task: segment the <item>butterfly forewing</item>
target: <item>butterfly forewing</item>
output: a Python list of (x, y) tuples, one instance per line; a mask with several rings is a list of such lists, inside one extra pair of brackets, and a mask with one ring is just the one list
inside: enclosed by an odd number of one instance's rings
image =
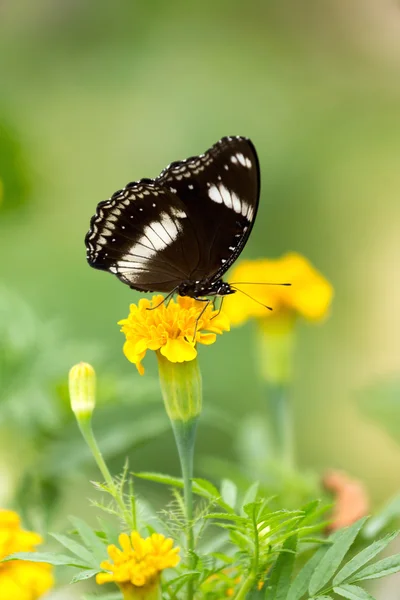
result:
[(182, 282), (204, 281), (210, 284), (220, 278), (240, 253), (248, 238), (257, 212), (260, 186), (259, 166), (255, 149), (250, 141), (241, 137), (225, 137), (202, 155), (169, 165), (155, 180), (145, 179), (129, 184), (106, 201), (99, 204), (86, 239), (88, 261), (91, 266), (114, 273), (120, 280), (134, 288), (143, 291), (157, 291), (167, 293), (178, 289)]
[(222, 276), (240, 253), (246, 243), (255, 219), (258, 206), (260, 187), (260, 178), (258, 158), (253, 145), (246, 137), (225, 137), (202, 155), (171, 164), (158, 176), (157, 181), (178, 195), (188, 208), (196, 225), (196, 231), (203, 249), (198, 267), (191, 275), (191, 279), (198, 280), (203, 278), (216, 279)]

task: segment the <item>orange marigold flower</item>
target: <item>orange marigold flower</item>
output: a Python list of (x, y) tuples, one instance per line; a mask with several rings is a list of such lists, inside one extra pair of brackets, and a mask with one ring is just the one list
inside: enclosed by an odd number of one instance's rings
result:
[[(51, 588), (54, 583), (51, 566), (44, 563), (36, 563), (28, 561), (12, 560), (0, 564), (0, 600), (37, 600)], [(36, 546), (42, 543), (42, 539), (40, 535), (34, 532), (26, 531), (21, 528), (20, 518), (15, 512), (7, 510), (0, 510), (0, 559), (17, 552), (35, 552)]]
[[(159, 584), (161, 572), (165, 569), (175, 567), (179, 562), (179, 547), (173, 547), (173, 540), (165, 537), (161, 534), (154, 533), (150, 537), (142, 538), (138, 532), (134, 531), (129, 535), (124, 533), (119, 536), (119, 542), (122, 550), (113, 545), (108, 546), (108, 555), (113, 562), (103, 561), (100, 566), (107, 572), (98, 574), (95, 581), (99, 584), (114, 582), (122, 589), (125, 598), (138, 597), (135, 591), (141, 592), (146, 588), (153, 588)], [(141, 588), (140, 591), (134, 588)]]
[[(331, 285), (311, 264), (307, 259), (296, 253), (289, 253), (277, 259), (262, 259), (250, 261), (242, 261), (232, 271), (229, 282), (252, 282), (252, 285), (242, 285), (238, 283), (237, 287), (253, 297), (256, 301), (239, 292), (227, 297), (224, 306), (225, 312), (233, 324), (239, 325), (252, 317), (270, 320), (278, 318), (299, 315), (311, 320), (320, 320), (328, 314), (333, 294), (333, 289)], [(256, 283), (290, 283), (290, 286), (258, 285)], [(271, 312), (258, 302), (271, 307)]]
[(126, 337), (126, 341), (123, 348), (124, 354), (131, 362), (135, 364), (140, 374), (144, 374), (144, 369), (141, 363), (147, 350), (158, 351), (172, 363), (190, 361), (197, 357), (196, 343), (208, 345), (215, 343), (216, 335), (230, 330), (229, 321), (224, 312), (215, 310), (211, 303), (205, 308), (205, 303), (188, 297), (178, 297), (177, 301), (172, 300), (166, 305), (161, 295), (155, 295), (151, 300), (141, 299), (138, 304), (130, 304), (130, 315), (118, 323)]
[(357, 480), (350, 478), (346, 473), (339, 471), (331, 471), (324, 476), (323, 481), (324, 487), (334, 495), (334, 505), (332, 517), (332, 521), (328, 527), (329, 531), (334, 531), (351, 525), (358, 520), (369, 513), (370, 504), (367, 491), (363, 483)]

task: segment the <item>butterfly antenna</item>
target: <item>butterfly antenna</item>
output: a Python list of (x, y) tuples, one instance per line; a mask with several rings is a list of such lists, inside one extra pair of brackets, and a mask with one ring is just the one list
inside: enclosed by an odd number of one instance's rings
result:
[(269, 306), (264, 304), (257, 300), (252, 296), (241, 290), (231, 285), (231, 288), (235, 290), (236, 291), (240, 292), (257, 303), (258, 304), (271, 311), (273, 310), (273, 308)]
[(290, 286), (293, 284), (289, 283), (284, 283), (266, 282), (234, 282), (230, 285), (264, 285), (283, 286)]

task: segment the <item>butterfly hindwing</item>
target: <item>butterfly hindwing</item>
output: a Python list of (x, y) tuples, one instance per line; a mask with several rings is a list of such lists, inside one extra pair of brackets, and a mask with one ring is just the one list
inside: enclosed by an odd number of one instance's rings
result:
[(178, 197), (152, 180), (143, 180), (126, 185), (124, 189), (114, 194), (111, 199), (99, 204), (96, 215), (92, 218), (90, 230), (86, 237), (86, 243), (88, 250), (88, 260), (91, 266), (114, 273), (125, 283), (138, 290), (168, 292), (178, 286), (181, 281), (187, 279), (199, 260), (199, 249), (195, 232), (184, 205)]

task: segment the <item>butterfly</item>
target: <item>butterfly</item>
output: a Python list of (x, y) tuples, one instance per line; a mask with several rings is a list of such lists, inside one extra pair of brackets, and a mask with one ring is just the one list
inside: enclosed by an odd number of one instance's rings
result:
[(136, 290), (144, 292), (176, 293), (198, 299), (207, 296), (224, 296), (237, 291), (221, 278), (238, 257), (247, 242), (257, 214), (260, 191), (260, 172), (257, 154), (252, 142), (244, 137), (232, 136), (222, 138), (204, 153), (169, 165), (154, 179), (143, 179), (128, 184), (109, 199), (98, 204), (96, 214), (92, 217), (89, 231), (86, 236), (87, 260), (92, 267), (113, 273), (124, 283)]

